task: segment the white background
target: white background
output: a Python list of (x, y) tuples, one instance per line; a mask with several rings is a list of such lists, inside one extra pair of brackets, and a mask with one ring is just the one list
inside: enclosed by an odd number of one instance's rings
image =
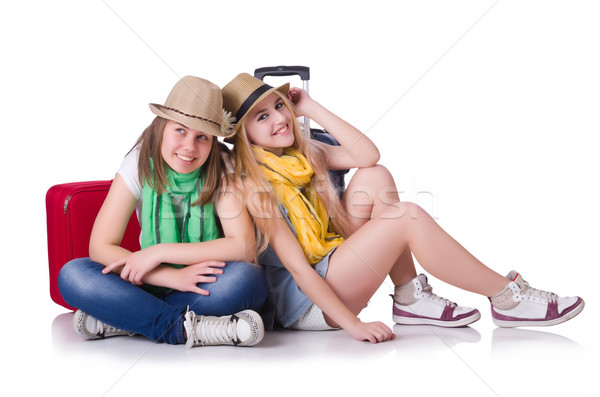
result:
[[(57, 395), (124, 395), (183, 393), (203, 394), (221, 388), (244, 395), (271, 392), (299, 395), (323, 390), (334, 393), (464, 392), (473, 395), (512, 395), (518, 392), (595, 395), (592, 366), (597, 364), (600, 193), (598, 145), (600, 92), (600, 5), (593, 1), (299, 1), (97, 1), (4, 1), (0, 7), (2, 150), (2, 324), (0, 337), (6, 370), (1, 373), (1, 389)], [(112, 178), (123, 156), (153, 117), (147, 103), (162, 103), (177, 80), (188, 74), (204, 77), (222, 87), (238, 73), (280, 64), (311, 66), (311, 96), (365, 132), (381, 148), (381, 162), (393, 172), (403, 200), (418, 201), (439, 223), (486, 264), (504, 274), (515, 267), (535, 286), (567, 295), (576, 294), (587, 300), (584, 312), (572, 322), (536, 333), (512, 335), (519, 348), (504, 350), (499, 333), (491, 324), (487, 300), (430, 279), (437, 293), (482, 310), (483, 319), (473, 327), (482, 337), (476, 344), (437, 351), (398, 340), (375, 346), (349, 340), (345, 333), (267, 335), (265, 346), (248, 349), (214, 348), (187, 350), (180, 346), (155, 345), (139, 337), (84, 343), (71, 334), (67, 311), (49, 300), (44, 193), (57, 183)], [(360, 317), (391, 323), (388, 281)], [(552, 339), (567, 341), (575, 350), (551, 343)]]

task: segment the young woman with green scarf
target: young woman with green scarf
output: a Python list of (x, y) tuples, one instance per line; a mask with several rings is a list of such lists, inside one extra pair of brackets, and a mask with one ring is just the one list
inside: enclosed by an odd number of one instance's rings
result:
[[(311, 98), (305, 91), (285, 85), (275, 88), (243, 72), (222, 88), (225, 109), (236, 117), (234, 145), (236, 174), (240, 188), (246, 190), (247, 204), (259, 231), (261, 262), (265, 266), (275, 307), (275, 315), (284, 327), (305, 330), (322, 330), (341, 327), (357, 339), (374, 343), (392, 339), (394, 335), (391, 329), (380, 321), (364, 323), (357, 316), (389, 275), (393, 283), (392, 320), (399, 324), (425, 324), (446, 327), (461, 327), (478, 320), (481, 316), (477, 309), (459, 306), (434, 294), (425, 274), (417, 275), (413, 255), (421, 266), (437, 278), (458, 287), (489, 297), (492, 307), (492, 318), (496, 325), (506, 327), (559, 324), (577, 315), (585, 305), (580, 297), (559, 297), (555, 294), (532, 288), (513, 270), (506, 278), (485, 266), (450, 236), (418, 204), (400, 202), (392, 174), (379, 164), (379, 151), (369, 138)], [(311, 118), (336, 138), (340, 146), (331, 146), (307, 138), (297, 122), (298, 115)], [(328, 176), (328, 169), (338, 170), (358, 167), (340, 200)]]
[[(264, 326), (259, 313), (267, 297), (267, 281), (262, 269), (254, 264), (256, 252), (253, 224), (226, 172), (227, 148), (219, 144), (217, 137), (231, 136), (232, 131), (222, 107), (221, 91), (215, 84), (197, 77), (186, 76), (175, 85), (164, 105), (149, 104), (156, 118), (143, 133), (120, 167), (94, 225), (90, 241), (90, 258), (80, 258), (67, 263), (59, 273), (59, 288), (66, 302), (78, 309), (74, 316), (74, 330), (85, 339), (96, 339), (109, 336), (140, 334), (154, 340), (172, 344), (253, 346), (264, 336)], [(135, 209), (141, 225), (141, 251), (130, 252), (120, 246), (127, 223)]]

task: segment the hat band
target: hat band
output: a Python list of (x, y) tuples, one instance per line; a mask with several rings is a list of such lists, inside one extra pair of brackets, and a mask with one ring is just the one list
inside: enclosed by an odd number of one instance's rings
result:
[(160, 106), (163, 108), (177, 113), (182, 115), (186, 117), (200, 120), (214, 124), (218, 126), (220, 126), (220, 124), (219, 123), (209, 119), (199, 116), (188, 114), (181, 111), (177, 109), (165, 106)]
[(259, 97), (268, 90), (274, 88), (266, 84), (264, 84), (256, 89), (254, 92), (252, 92), (244, 102), (236, 113), (235, 117), (238, 122), (242, 119), (250, 108)]

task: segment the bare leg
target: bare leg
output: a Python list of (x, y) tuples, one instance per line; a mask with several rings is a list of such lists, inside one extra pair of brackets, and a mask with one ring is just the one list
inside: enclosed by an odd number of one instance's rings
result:
[[(396, 184), (391, 173), (384, 166), (378, 165), (373, 167), (358, 169), (353, 176), (342, 198), (342, 202), (349, 215), (352, 233), (356, 231), (372, 218), (377, 218), (391, 207), (395, 207), (400, 201)], [(402, 285), (408, 283), (417, 275), (411, 251), (407, 249), (402, 252), (391, 269), (389, 275), (395, 285)]]
[[(357, 315), (389, 274), (396, 285), (401, 284), (403, 278), (415, 273), (412, 257), (408, 263), (407, 253), (413, 253), (421, 265), (434, 276), (457, 287), (487, 296), (491, 296), (501, 291), (507, 283), (506, 278), (488, 268), (465, 249), (449, 235), (421, 208), (415, 204), (398, 202), (390, 204), (375, 201), (372, 205), (372, 218), (364, 221), (368, 202), (364, 200), (363, 204), (352, 208), (355, 225), (360, 225), (355, 232), (336, 251), (331, 258), (326, 280), (341, 299)], [(353, 182), (349, 186), (349, 192), (359, 191), (359, 180)], [(365, 186), (374, 186), (371, 178), (371, 184)]]

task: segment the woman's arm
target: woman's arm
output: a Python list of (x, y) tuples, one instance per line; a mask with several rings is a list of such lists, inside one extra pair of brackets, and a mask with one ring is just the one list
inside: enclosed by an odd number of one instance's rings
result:
[(343, 169), (374, 166), (379, 160), (380, 154), (374, 143), (360, 131), (324, 107), (309, 96), (305, 91), (298, 88), (292, 88), (288, 95), (291, 101), (295, 104), (297, 112), (299, 116), (306, 116), (313, 120), (334, 136), (341, 146), (321, 145), (328, 151), (327, 160), (327, 165), (329, 169)]
[(122, 177), (117, 173), (112, 183), (106, 198), (95, 220), (90, 239), (89, 250), (90, 258), (94, 261), (106, 266), (119, 259), (132, 253), (120, 245), (128, 222), (137, 204), (137, 200), (130, 191)]
[(156, 261), (186, 265), (190, 265), (209, 260), (222, 261), (239, 261), (254, 262), (256, 252), (255, 235), (252, 221), (245, 207), (241, 201), (233, 183), (229, 183), (220, 193), (215, 203), (215, 209), (223, 227), (224, 237), (209, 241), (194, 243), (172, 243), (158, 244), (147, 249), (153, 248)]
[(357, 317), (338, 297), (327, 283), (310, 265), (306, 259), (298, 242), (285, 221), (281, 219), (257, 221), (257, 227), (271, 227), (270, 245), (278, 256), (286, 268), (291, 274), (298, 285), (311, 301), (315, 304), (334, 321), (358, 340), (368, 340), (373, 343), (384, 341), (393, 337), (388, 328), (381, 323), (362, 323)]
[[(169, 279), (175, 274), (169, 269), (159, 268), (160, 263), (171, 263), (183, 265), (194, 265), (209, 261), (239, 261), (254, 262), (256, 248), (253, 224), (245, 208), (239, 200), (234, 186), (231, 182), (223, 189), (215, 203), (215, 208), (223, 227), (224, 237), (206, 242), (184, 243), (168, 243), (158, 244), (132, 254), (118, 258), (107, 266), (103, 272), (107, 273), (114, 270), (121, 269), (121, 277), (136, 285), (140, 285), (145, 282), (163, 286), (171, 286), (173, 280)], [(156, 274), (149, 274), (153, 269), (157, 270)], [(157, 276), (161, 283), (157, 284), (156, 280)]]
[[(145, 250), (134, 253), (120, 246), (121, 242), (129, 220), (136, 206), (138, 201), (131, 192), (120, 174), (116, 174), (106, 198), (95, 220), (90, 239), (89, 249), (90, 259), (105, 266), (104, 273), (113, 272), (120, 274), (127, 259), (134, 255), (139, 256), (146, 254)], [(147, 274), (147, 282), (154, 285), (170, 287), (175, 277), (175, 269), (169, 266), (159, 265)], [(116, 265), (120, 261), (124, 262), (120, 265)], [(210, 270), (205, 270), (208, 275)]]
[(203, 295), (209, 295), (208, 291), (198, 287), (198, 283), (208, 283), (216, 281), (216, 277), (210, 275), (224, 273), (221, 268), (225, 266), (225, 262), (215, 261), (208, 261), (188, 266), (181, 268), (176, 268), (166, 265), (160, 265), (146, 274), (143, 278), (143, 283), (170, 288), (183, 292), (194, 292)]

